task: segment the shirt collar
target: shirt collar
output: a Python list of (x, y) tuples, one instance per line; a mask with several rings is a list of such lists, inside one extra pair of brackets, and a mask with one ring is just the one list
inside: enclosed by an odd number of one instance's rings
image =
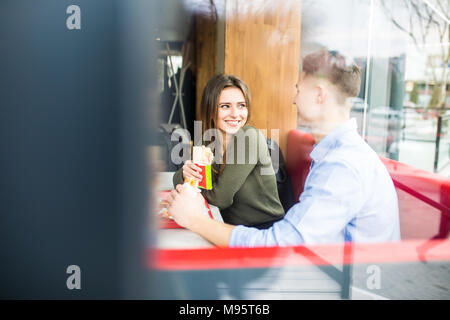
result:
[(310, 154), (310, 157), (316, 162), (322, 160), (329, 151), (335, 147), (337, 141), (347, 132), (352, 131), (356, 131), (357, 127), (356, 118), (352, 118), (347, 121), (341, 124), (333, 130), (327, 135), (316, 145), (315, 145), (313, 150)]

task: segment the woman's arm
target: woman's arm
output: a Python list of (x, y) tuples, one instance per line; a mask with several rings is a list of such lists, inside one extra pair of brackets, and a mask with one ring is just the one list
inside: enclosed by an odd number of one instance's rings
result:
[(180, 169), (176, 171), (173, 177), (173, 185), (175, 189), (178, 184), (183, 184), (184, 180), (183, 177), (183, 171), (181, 167)]
[(217, 181), (213, 184), (213, 189), (209, 190), (202, 190), (202, 195), (206, 198), (208, 202), (216, 206), (221, 210), (225, 209), (229, 207), (233, 204), (233, 200), (234, 196), (239, 190), (245, 182), (247, 178), (255, 166), (253, 165), (248, 165), (228, 164), (223, 171), (222, 175), (218, 177)]
[(267, 145), (263, 135), (256, 128), (250, 127), (244, 131), (240, 131), (234, 138), (233, 152), (227, 151), (227, 162), (233, 160), (231, 164), (226, 164), (222, 173), (213, 184), (213, 190), (202, 190), (202, 193), (208, 202), (218, 207), (222, 210), (231, 206), (235, 195), (241, 188), (260, 160), (260, 149), (264, 153), (264, 146), (267, 150)]

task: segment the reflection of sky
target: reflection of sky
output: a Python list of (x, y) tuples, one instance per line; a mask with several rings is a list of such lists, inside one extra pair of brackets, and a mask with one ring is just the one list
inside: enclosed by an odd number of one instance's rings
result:
[[(353, 57), (366, 57), (369, 38), (370, 0), (305, 0), (301, 3), (303, 8), (302, 17), (303, 21), (302, 28), (302, 45), (305, 50), (313, 50), (318, 46), (324, 46), (329, 49), (338, 50)], [(438, 54), (441, 49), (438, 38), (434, 35), (427, 38), (427, 43), (422, 52), (419, 51), (407, 34), (399, 30), (389, 19), (378, 1), (374, 1), (372, 42), (371, 51), (372, 57), (383, 58), (406, 55), (406, 79), (426, 79), (426, 57), (430, 54)], [(390, 13), (404, 25), (409, 25), (409, 13), (403, 8), (396, 5)]]
[(368, 2), (356, 0), (328, 1), (330, 0), (306, 0), (302, 2), (303, 10), (302, 14), (303, 22), (303, 28), (308, 30), (302, 30), (303, 42), (315, 42), (332, 50), (338, 50), (354, 57), (367, 55), (367, 45), (368, 25), (369, 7)]

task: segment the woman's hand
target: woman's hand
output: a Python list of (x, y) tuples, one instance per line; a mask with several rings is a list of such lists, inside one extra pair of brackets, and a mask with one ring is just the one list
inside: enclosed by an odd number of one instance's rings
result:
[(200, 181), (202, 180), (202, 175), (199, 173), (203, 170), (202, 169), (194, 164), (191, 160), (187, 160), (183, 166), (182, 168), (183, 176), (184, 179), (189, 178), (193, 178)]

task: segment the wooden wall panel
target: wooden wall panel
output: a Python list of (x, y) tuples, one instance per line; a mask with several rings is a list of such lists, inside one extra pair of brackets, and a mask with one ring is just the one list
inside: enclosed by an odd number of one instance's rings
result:
[(259, 129), (266, 129), (269, 139), (271, 129), (279, 129), (279, 143), (284, 155), (286, 155), (287, 133), (297, 125), (297, 115), (296, 108), (293, 102), (298, 75), (300, 51), (301, 12), (301, 0), (293, 0), (277, 1), (271, 0), (249, 1), (227, 0), (226, 6), (225, 35), (225, 56), (224, 69), (225, 73), (234, 74), (243, 79), (248, 85), (252, 95), (252, 124)]
[(210, 11), (195, 17), (196, 29), (196, 58), (197, 68), (196, 91), (196, 120), (200, 119), (200, 102), (204, 88), (209, 79), (217, 73), (217, 59), (218, 55), (217, 50), (217, 16), (214, 8), (209, 7)]

